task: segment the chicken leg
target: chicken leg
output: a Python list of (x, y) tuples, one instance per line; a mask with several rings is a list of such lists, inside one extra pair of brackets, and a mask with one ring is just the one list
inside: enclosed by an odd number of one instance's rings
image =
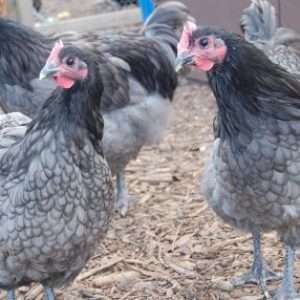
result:
[(53, 288), (48, 287), (44, 287), (44, 296), (45, 300), (55, 300), (55, 295), (53, 289)]
[(242, 285), (246, 283), (253, 283), (258, 285), (265, 296), (269, 295), (267, 288), (266, 282), (272, 280), (278, 280), (282, 278), (282, 275), (271, 270), (265, 263), (262, 255), (261, 246), (261, 236), (260, 232), (253, 232), (253, 237), (254, 261), (251, 270), (241, 277), (234, 280), (232, 282), (234, 286), (238, 286)]
[(285, 263), (285, 268), (282, 282), (276, 293), (273, 297), (272, 299), (275, 300), (295, 300), (300, 299), (300, 295), (296, 293), (296, 291), (294, 285), (293, 277), (294, 271), (294, 264), (295, 248), (294, 248), (290, 246), (286, 246)]
[(125, 173), (123, 168), (116, 173), (117, 187), (117, 195), (116, 208), (121, 210), (120, 211), (121, 215), (124, 216), (127, 214), (129, 200), (128, 197), (126, 190), (125, 179)]
[(15, 296), (15, 289), (9, 289), (7, 293), (7, 300), (15, 300), (16, 299)]

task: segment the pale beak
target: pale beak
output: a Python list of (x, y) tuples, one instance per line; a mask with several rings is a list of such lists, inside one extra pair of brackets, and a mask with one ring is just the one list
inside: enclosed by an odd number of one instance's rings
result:
[(40, 80), (58, 75), (59, 71), (60, 71), (58, 67), (53, 63), (49, 63), (47, 62), (43, 69), (41, 71), (39, 77)]
[(193, 63), (194, 55), (188, 52), (178, 53), (175, 63), (175, 68), (176, 72), (177, 72), (182, 69), (182, 68), (184, 65), (188, 65)]

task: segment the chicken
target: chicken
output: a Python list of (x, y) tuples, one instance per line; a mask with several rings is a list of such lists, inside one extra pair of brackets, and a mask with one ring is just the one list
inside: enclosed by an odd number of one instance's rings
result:
[(243, 13), (240, 22), (241, 28), (244, 34), (246, 40), (252, 43), (257, 47), (265, 52), (265, 53), (273, 62), (278, 64), (290, 72), (299, 76), (300, 74), (300, 52), (292, 45), (300, 42), (300, 35), (292, 29), (278, 27), (276, 17), (276, 12), (274, 7), (266, 0), (252, 0), (251, 4)]
[[(135, 32), (126, 34), (106, 35), (95, 33), (88, 33), (76, 34), (72, 33), (60, 34), (64, 41), (92, 51), (95, 55), (102, 54), (99, 60), (100, 70), (104, 85), (103, 100), (101, 105), (105, 126), (103, 142), (104, 153), (110, 167), (117, 178), (117, 206), (121, 208), (123, 215), (127, 212), (128, 198), (125, 186), (125, 167), (132, 159), (136, 158), (143, 145), (155, 143), (161, 140), (168, 123), (172, 99), (177, 83), (177, 76), (174, 70), (176, 47), (183, 24), (190, 18), (185, 5), (178, 2), (168, 2), (158, 7), (150, 17), (139, 34)], [(51, 45), (58, 36), (45, 37), (29, 28), (5, 19), (0, 19), (0, 36), (6, 41), (5, 45), (0, 42), (0, 53), (5, 53), (0, 61), (0, 70), (4, 75), (3, 81), (0, 85), (0, 103), (5, 112), (19, 111), (31, 117), (35, 115), (36, 110), (52, 90), (53, 83), (47, 81), (41, 85), (36, 79), (42, 61), (47, 55)]]
[(12, 113), (4, 114), (0, 114), (0, 130), (1, 130), (7, 127), (12, 127), (17, 126), (24, 125), (30, 122), (31, 120), (30, 118), (23, 114), (18, 112), (14, 112)]
[(102, 138), (103, 132), (103, 120), (100, 113), (101, 97), (103, 87), (98, 71), (97, 60), (93, 54), (71, 46), (65, 47), (60, 43), (56, 43), (45, 66), (41, 71), (40, 78), (52, 77), (58, 86), (44, 103), (31, 122), (27, 126), (8, 127), (0, 131), (0, 241), (1, 248), (0, 261), (0, 287), (8, 290), (8, 300), (15, 300), (14, 288), (33, 282), (40, 282), (44, 287), (46, 300), (54, 300), (53, 288), (63, 286), (72, 282), (96, 249), (107, 230), (113, 209), (114, 198), (112, 181), (109, 168), (103, 156)]
[(260, 245), (256, 233), (275, 230), (286, 245), (285, 266), (283, 281), (273, 298), (279, 300), (297, 298), (293, 282), (293, 260), (296, 248), (300, 242), (300, 100), (300, 84), (296, 77), (274, 63), (261, 51), (238, 35), (213, 27), (197, 27), (193, 24), (188, 24), (178, 46), (177, 69), (184, 65), (191, 65), (199, 70), (207, 72), (209, 84), (215, 96), (217, 105), (216, 132), (212, 156), (209, 161), (204, 181), (204, 194), (213, 210), (225, 221), (241, 230), (254, 233), (254, 265), (251, 272), (247, 275), (248, 279), (257, 281), (267, 294), (265, 283), (266, 275), (273, 275), (265, 267), (260, 250)]
[(42, 7), (42, 0), (32, 0), (32, 4), (34, 9), (38, 12), (40, 12), (40, 11)]

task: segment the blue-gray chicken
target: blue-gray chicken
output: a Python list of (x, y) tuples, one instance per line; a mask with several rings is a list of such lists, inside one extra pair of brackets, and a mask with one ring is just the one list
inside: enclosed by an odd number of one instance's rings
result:
[(182, 38), (178, 46), (177, 69), (184, 65), (190, 65), (199, 70), (207, 72), (209, 84), (215, 96), (217, 105), (217, 114), (215, 122), (215, 138), (212, 156), (209, 161), (204, 183), (204, 193), (210, 205), (223, 220), (242, 230), (254, 233), (254, 264), (252, 269), (243, 279), (258, 282), (266, 294), (268, 294), (265, 281), (269, 275), (276, 278), (275, 274), (266, 269), (260, 250), (259, 232), (276, 230), (286, 247), (285, 266), (283, 281), (272, 299), (276, 300), (299, 299), (293, 283), (293, 261), (296, 247), (300, 245), (300, 84), (298, 78), (274, 63), (260, 50), (240, 36), (215, 27), (198, 27), (194, 25), (185, 27)]
[[(189, 17), (186, 6), (178, 2), (168, 2), (157, 7), (140, 32), (110, 35), (91, 32), (78, 34), (74, 33), (60, 34), (65, 42), (83, 48), (87, 48), (98, 57), (99, 69), (104, 85), (103, 100), (101, 105), (105, 126), (103, 142), (104, 153), (112, 172), (116, 174), (117, 180), (117, 206), (122, 208), (123, 213), (127, 211), (128, 198), (125, 186), (125, 167), (131, 160), (136, 158), (143, 145), (159, 142), (163, 136), (168, 122), (174, 92), (177, 86), (177, 76), (174, 70), (176, 47), (182, 27)], [(31, 29), (6, 19), (0, 18), (0, 70), (3, 75), (3, 79), (0, 83), (0, 104), (6, 112), (19, 111), (31, 117), (35, 115), (37, 109), (49, 95), (54, 87), (52, 82), (45, 82), (41, 83), (35, 79), (43, 61), (50, 51), (50, 46), (58, 36), (45, 37)]]
[(240, 22), (241, 28), (244, 34), (245, 39), (253, 44), (264, 52), (273, 62), (278, 64), (290, 72), (299, 76), (300, 74), (300, 51), (293, 47), (293, 45), (300, 42), (300, 35), (293, 30), (288, 28), (278, 27), (275, 8), (266, 0), (253, 0), (250, 6), (244, 10)]
[(8, 290), (8, 300), (15, 300), (15, 287), (39, 281), (44, 287), (46, 300), (55, 300), (53, 289), (71, 283), (95, 251), (107, 230), (113, 209), (114, 202), (112, 181), (109, 168), (104, 158), (102, 145), (103, 125), (100, 109), (103, 87), (95, 56), (91, 53), (72, 46), (63, 47), (62, 43), (57, 43), (40, 75), (41, 78), (52, 77), (58, 86), (46, 100), (30, 123), (26, 126), (8, 127), (0, 131), (0, 287)]

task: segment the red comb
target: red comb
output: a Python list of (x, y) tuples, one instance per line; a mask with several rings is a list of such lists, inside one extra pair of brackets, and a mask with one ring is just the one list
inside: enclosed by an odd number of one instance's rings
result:
[(63, 48), (64, 46), (62, 41), (60, 40), (57, 42), (56, 42), (49, 56), (47, 61), (50, 61), (55, 62), (58, 58), (58, 56), (60, 52)]
[(177, 46), (177, 50), (179, 54), (180, 53), (188, 49), (189, 48), (190, 38), (193, 33), (196, 29), (197, 28), (196, 24), (191, 22), (187, 22), (184, 26), (181, 38)]

